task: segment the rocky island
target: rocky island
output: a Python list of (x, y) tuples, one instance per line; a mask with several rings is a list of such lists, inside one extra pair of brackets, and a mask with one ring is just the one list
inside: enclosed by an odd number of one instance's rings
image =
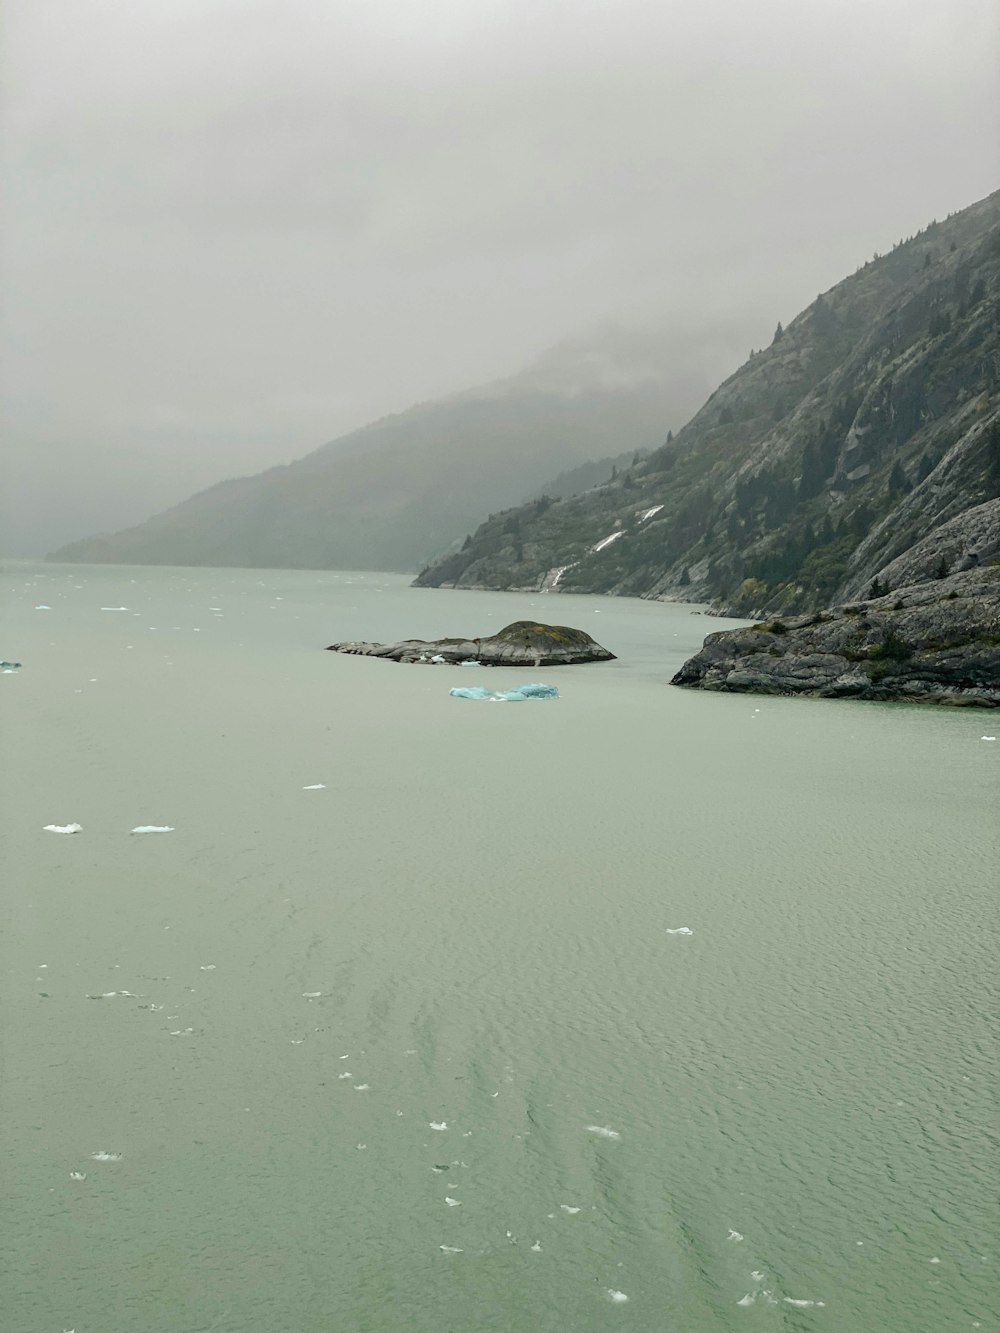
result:
[(376, 657), (398, 662), (430, 664), (453, 664), (472, 663), (482, 666), (551, 666), (615, 660), (615, 655), (601, 646), (586, 632), (570, 627), (519, 620), (493, 634), (479, 638), (448, 638), (434, 641), (408, 640), (388, 645), (369, 642), (346, 642), (329, 645), (329, 651)]

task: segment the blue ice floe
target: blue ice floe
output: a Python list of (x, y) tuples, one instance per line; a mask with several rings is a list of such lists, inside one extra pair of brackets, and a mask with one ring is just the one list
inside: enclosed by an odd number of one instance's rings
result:
[(453, 687), (449, 692), (452, 696), (476, 700), (501, 701), (520, 701), (532, 699), (559, 698), (559, 691), (556, 686), (542, 683), (527, 683), (505, 691), (491, 691), (483, 687)]

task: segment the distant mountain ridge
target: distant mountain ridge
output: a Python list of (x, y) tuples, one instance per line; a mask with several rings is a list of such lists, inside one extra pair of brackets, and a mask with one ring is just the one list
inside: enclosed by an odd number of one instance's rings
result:
[(668, 599), (711, 601), (737, 615), (809, 610), (939, 572), (997, 557), (1000, 483), (1000, 191), (869, 261), (818, 299), (717, 389), (677, 437), (597, 489), (553, 503), (546, 498), (491, 516), (459, 551), (433, 563), (418, 576), (418, 585), (602, 592)]
[[(575, 488), (610, 476), (613, 466), (662, 442), (666, 421), (683, 419), (708, 387), (707, 375), (690, 348), (670, 357), (658, 356), (656, 339), (607, 333), (550, 351), (518, 375), (384, 418), (323, 446), (297, 462), (216, 484), (141, 524), (116, 533), (73, 542), (50, 554), (49, 559), (65, 561), (267, 567), (414, 569), (457, 544), (493, 509), (519, 503), (551, 484)], [(576, 469), (595, 460), (597, 470), (577, 475)]]

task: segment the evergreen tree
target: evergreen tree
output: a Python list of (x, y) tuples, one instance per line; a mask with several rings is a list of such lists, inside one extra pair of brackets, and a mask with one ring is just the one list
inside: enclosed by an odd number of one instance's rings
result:
[(905, 473), (898, 459), (894, 463), (888, 481), (888, 488), (891, 496), (895, 496), (905, 492), (911, 488)]

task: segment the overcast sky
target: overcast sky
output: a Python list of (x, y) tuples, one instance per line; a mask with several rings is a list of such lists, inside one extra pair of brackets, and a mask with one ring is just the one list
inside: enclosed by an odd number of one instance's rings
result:
[(212, 481), (287, 460), (387, 412), (513, 372), (549, 346), (612, 322), (662, 321), (707, 345), (721, 324), (743, 354), (874, 252), (998, 187), (1000, 16), (991, 0), (7, 0), (4, 37), (3, 396), (5, 523), (0, 549), (19, 554), (137, 520)]

